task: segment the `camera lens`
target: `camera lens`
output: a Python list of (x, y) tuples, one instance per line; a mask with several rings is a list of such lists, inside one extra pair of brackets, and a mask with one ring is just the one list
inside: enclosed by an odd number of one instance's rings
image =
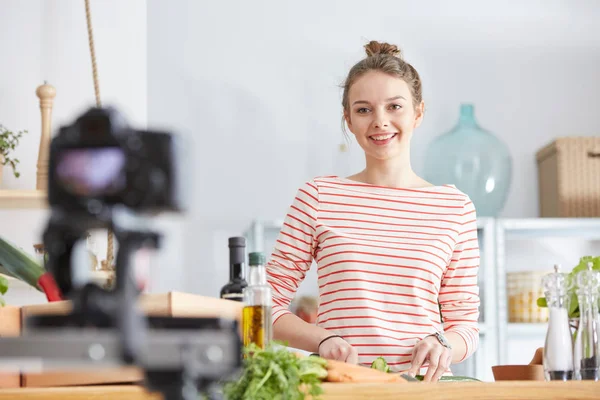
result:
[(130, 150), (134, 151), (135, 152), (139, 151), (142, 147), (142, 142), (138, 135), (131, 135), (127, 140), (127, 144)]

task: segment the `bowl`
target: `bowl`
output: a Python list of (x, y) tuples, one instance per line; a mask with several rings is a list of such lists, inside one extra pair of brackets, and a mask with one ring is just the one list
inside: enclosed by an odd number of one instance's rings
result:
[(492, 369), (495, 381), (545, 381), (543, 365), (500, 365), (496, 366), (493, 366)]

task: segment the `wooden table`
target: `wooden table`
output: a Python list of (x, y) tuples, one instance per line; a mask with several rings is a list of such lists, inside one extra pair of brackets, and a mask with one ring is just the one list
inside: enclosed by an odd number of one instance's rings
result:
[[(535, 400), (574, 399), (583, 400), (600, 398), (600, 382), (563, 382), (506, 381), (490, 383), (478, 383), (474, 382), (462, 383), (451, 382), (434, 384), (422, 383), (387, 384), (350, 384), (326, 383), (322, 385), (326, 393), (320, 399), (325, 400), (346, 400), (353, 399), (362, 400), (371, 399), (384, 400), (411, 399), (444, 400), (496, 399), (501, 400), (524, 399)], [(143, 388), (133, 385), (103, 386), (48, 388), (0, 389), (0, 400), (125, 400), (161, 400), (161, 395), (148, 393)]]

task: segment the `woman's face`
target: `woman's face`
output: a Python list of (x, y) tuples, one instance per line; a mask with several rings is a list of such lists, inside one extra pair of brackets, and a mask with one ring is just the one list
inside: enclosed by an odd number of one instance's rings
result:
[(377, 71), (369, 71), (354, 82), (348, 91), (349, 109), (345, 113), (345, 119), (350, 130), (355, 136), (357, 141), (365, 152), (367, 157), (379, 160), (385, 160), (408, 155), (409, 146), (413, 130), (420, 125), (423, 115), (423, 103), (414, 108), (412, 95), (407, 83), (402, 79)]

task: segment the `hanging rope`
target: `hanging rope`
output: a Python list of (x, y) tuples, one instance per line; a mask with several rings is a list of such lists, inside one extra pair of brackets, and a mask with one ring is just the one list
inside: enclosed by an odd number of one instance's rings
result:
[[(101, 106), (97, 66), (95, 52), (91, 19), (91, 14), (89, 0), (85, 0), (85, 6), (87, 26), (90, 52), (91, 56), (94, 89), (96, 101), (96, 105), (99, 109)], [(108, 269), (112, 269), (114, 256), (114, 250), (113, 233), (108, 229), (106, 265)]]
[(100, 93), (99, 88), (97, 66), (95, 52), (92, 26), (91, 19), (91, 14), (89, 0), (85, 0), (85, 6), (89, 45), (91, 57), (94, 87), (96, 102), (97, 107), (101, 107)]

